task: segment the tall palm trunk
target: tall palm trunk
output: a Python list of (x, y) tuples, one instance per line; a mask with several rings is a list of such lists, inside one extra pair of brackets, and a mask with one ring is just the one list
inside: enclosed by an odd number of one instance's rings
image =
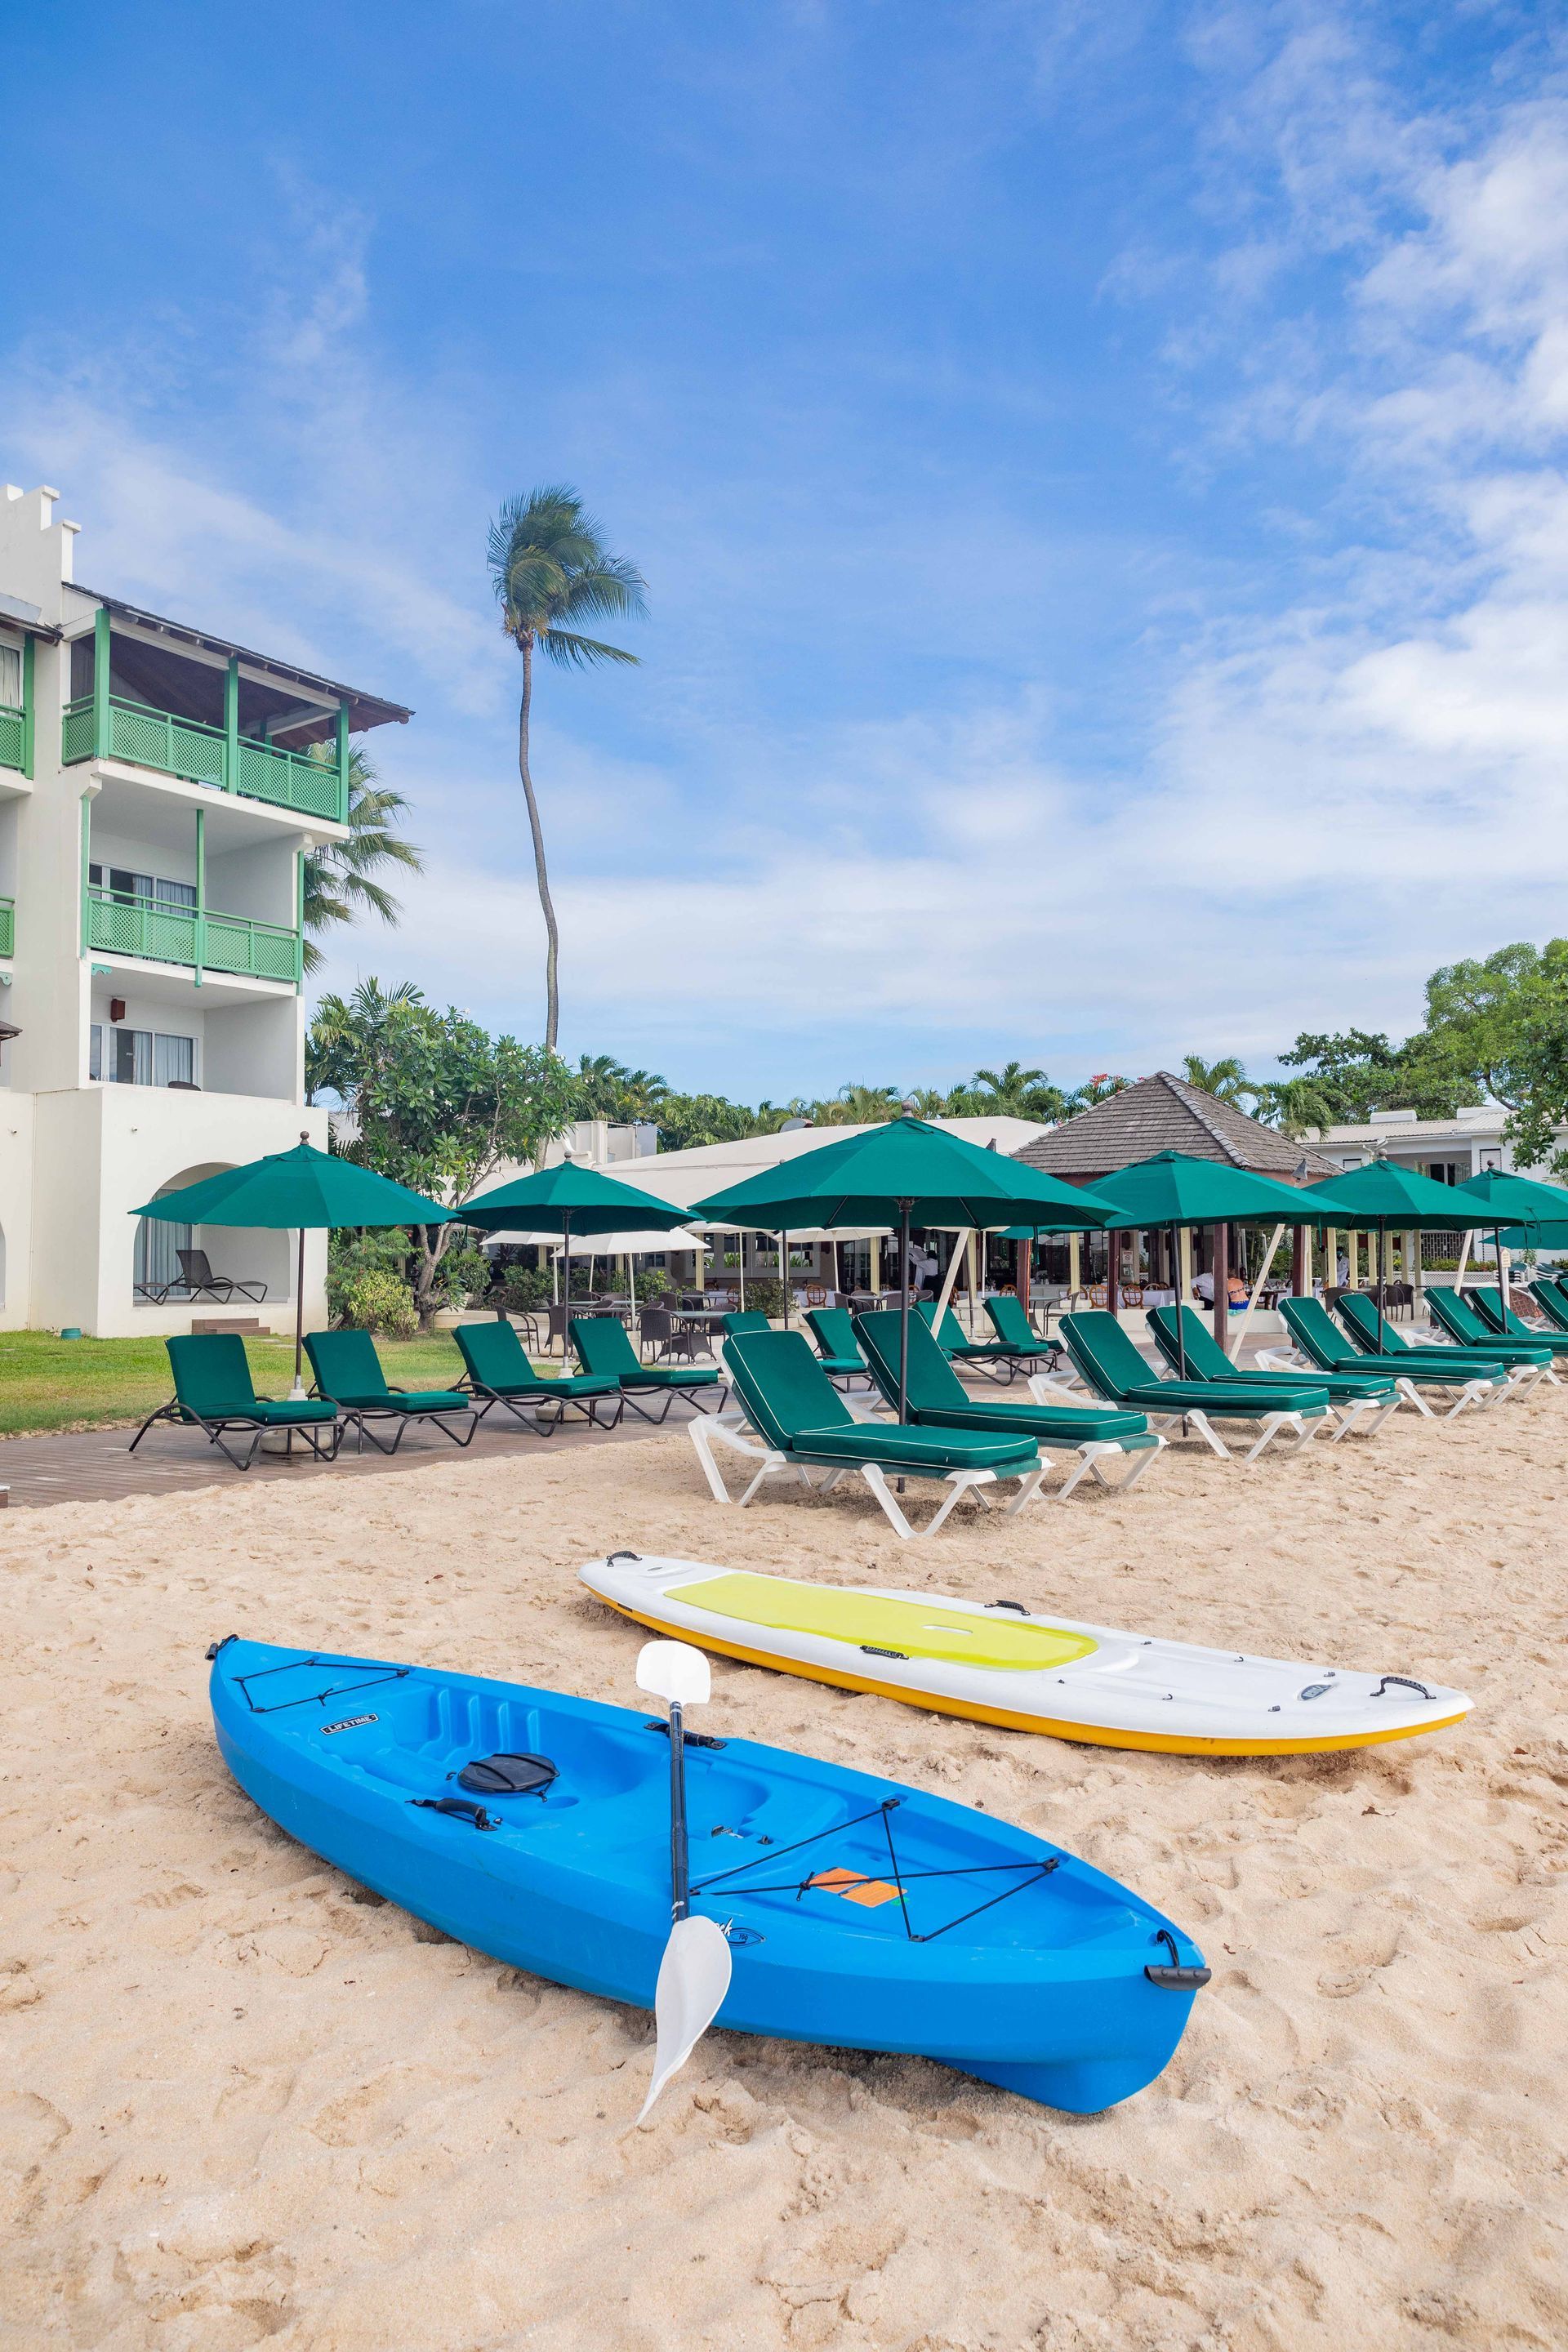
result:
[(525, 638), (521, 646), (523, 663), (523, 686), (520, 703), (518, 759), (520, 776), (525, 796), (535, 858), (538, 889), (547, 933), (546, 990), (547, 1001), (545, 1046), (552, 1051), (556, 1047), (558, 1028), (558, 930), (550, 888), (541, 822), (529, 764), (530, 719), (531, 697), (532, 643)]

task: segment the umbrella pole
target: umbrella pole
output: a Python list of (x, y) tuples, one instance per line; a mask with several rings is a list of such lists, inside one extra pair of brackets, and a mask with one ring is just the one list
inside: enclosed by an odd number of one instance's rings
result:
[(1378, 1233), (1377, 1307), (1380, 1330), (1380, 1346), (1382, 1343), (1382, 1328), (1385, 1310), (1386, 1226), (1380, 1223)]
[(910, 1309), (909, 1277), (909, 1259), (911, 1201), (904, 1200), (898, 1202), (900, 1213), (900, 1328), (899, 1420), (901, 1426), (908, 1421), (907, 1396), (908, 1346)]
[(786, 1232), (781, 1232), (779, 1238), (780, 1244), (780, 1263), (783, 1295), (783, 1318), (784, 1329), (789, 1330), (791, 1298), (789, 1275), (788, 1236)]
[(565, 1208), (563, 1213), (562, 1288), (563, 1312), (563, 1370), (564, 1374), (569, 1358), (569, 1328), (571, 1315), (571, 1211)]
[(305, 1395), (302, 1382), (303, 1302), (305, 1241), (305, 1229), (302, 1225), (299, 1231), (296, 1288), (296, 1347), (292, 1398), (299, 1399)]
[(1494, 1242), (1500, 1294), (1505, 1318), (1510, 1310), (1508, 1274), (1501, 1240), (1501, 1227), (1494, 1230)]

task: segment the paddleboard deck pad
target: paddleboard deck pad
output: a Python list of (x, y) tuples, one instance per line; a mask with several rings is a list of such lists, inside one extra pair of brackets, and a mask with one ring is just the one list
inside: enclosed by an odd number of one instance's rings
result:
[[(1027, 1831), (921, 1790), (746, 1740), (704, 1734), (687, 1745), (692, 1908), (721, 1926), (731, 1948), (732, 1980), (716, 2022), (731, 2030), (848, 2049), (923, 2055), (1072, 2113), (1100, 2111), (1147, 2085), (1172, 2057), (1207, 1970), (1194, 1944), (1171, 1921), (1112, 1879)], [(211, 1702), (219, 1749), (239, 1786), (281, 1829), (371, 1889), (497, 1960), (591, 1993), (650, 2009), (671, 1918), (668, 1727), (637, 1711), (477, 1676), (229, 1638), (212, 1652)]]
[(1373, 1674), (1214, 1650), (1036, 1613), (1007, 1599), (980, 1604), (943, 1594), (840, 1587), (622, 1550), (582, 1569), (582, 1581), (605, 1602), (652, 1629), (739, 1659), (951, 1714), (1092, 1744), (1203, 1755), (1261, 1755), (1327, 1752), (1401, 1739), (1460, 1721), (1470, 1707), (1466, 1695), (1405, 1671)]

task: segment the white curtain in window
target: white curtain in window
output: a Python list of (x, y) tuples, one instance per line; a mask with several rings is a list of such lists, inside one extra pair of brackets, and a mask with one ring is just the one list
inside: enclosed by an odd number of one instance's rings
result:
[(19, 647), (0, 643), (0, 705), (20, 708), (22, 701), (22, 653)]
[(142, 1218), (137, 1224), (134, 1253), (134, 1283), (139, 1286), (162, 1286), (181, 1278), (177, 1250), (192, 1246), (193, 1228), (187, 1223), (172, 1223)]
[(177, 1081), (190, 1083), (194, 1081), (194, 1041), (191, 1037), (157, 1034), (154, 1042), (153, 1084), (163, 1087)]

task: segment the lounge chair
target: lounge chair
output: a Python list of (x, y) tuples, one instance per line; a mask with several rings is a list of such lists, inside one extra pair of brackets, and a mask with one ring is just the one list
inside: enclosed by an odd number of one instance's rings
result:
[[(1013, 1434), (1034, 1441), (1039, 1447), (1073, 1452), (1080, 1457), (1054, 1499), (1064, 1501), (1086, 1475), (1114, 1491), (1127, 1491), (1140, 1480), (1167, 1442), (1149, 1429), (1144, 1414), (1088, 1406), (974, 1399), (967, 1392), (923, 1318), (910, 1318), (905, 1391), (909, 1419), (914, 1426)], [(856, 1331), (877, 1385), (889, 1406), (896, 1412), (900, 1395), (900, 1349), (897, 1319), (883, 1314), (858, 1318)], [(1126, 1474), (1114, 1481), (1104, 1474), (1113, 1457), (1121, 1460)]]
[[(318, 1394), (331, 1401), (356, 1430), (356, 1448), (360, 1451), (366, 1437), (377, 1450), (389, 1454), (395, 1453), (409, 1424), (428, 1420), (459, 1447), (469, 1444), (479, 1423), (468, 1395), (457, 1391), (404, 1391), (388, 1386), (370, 1333), (360, 1328), (305, 1334), (304, 1345), (310, 1360)], [(395, 1423), (391, 1444), (384, 1444), (369, 1425), (372, 1422)], [(461, 1418), (461, 1431), (450, 1424)]]
[(1553, 1379), (1552, 1368), (1555, 1353), (1553, 1343), (1542, 1335), (1525, 1335), (1523, 1339), (1499, 1337), (1456, 1290), (1434, 1286), (1424, 1296), (1432, 1320), (1458, 1347), (1493, 1354), (1510, 1370), (1537, 1367), (1539, 1376)]
[[(646, 1421), (661, 1424), (678, 1397), (700, 1412), (708, 1409), (699, 1402), (700, 1397), (716, 1391), (713, 1411), (721, 1407), (728, 1391), (719, 1368), (711, 1366), (681, 1368), (645, 1364), (640, 1360), (622, 1323), (611, 1318), (574, 1318), (570, 1326), (570, 1339), (584, 1374), (615, 1382), (624, 1404)], [(639, 1395), (662, 1398), (662, 1408), (655, 1414), (637, 1402)]]
[[(540, 1375), (533, 1368), (510, 1322), (498, 1321), (457, 1326), (452, 1333), (467, 1367), (459, 1388), (474, 1399), (482, 1399), (477, 1417), (479, 1422), (498, 1404), (522, 1425), (547, 1436), (557, 1432), (570, 1411), (596, 1424), (599, 1406), (614, 1402), (615, 1412), (604, 1425), (615, 1427), (623, 1415), (619, 1383), (609, 1378), (563, 1375), (558, 1378)], [(553, 1417), (545, 1419), (545, 1409), (553, 1406)]]
[(1467, 1294), (1487, 1332), (1489, 1345), (1493, 1333), (1510, 1341), (1523, 1341), (1550, 1349), (1554, 1361), (1568, 1354), (1568, 1334), (1528, 1326), (1511, 1307), (1504, 1306), (1500, 1288), (1495, 1286), (1477, 1286)]
[[(1550, 1350), (1495, 1339), (1489, 1346), (1460, 1336), (1446, 1319), (1450, 1294), (1432, 1288), (1425, 1296), (1437, 1326), (1451, 1334), (1452, 1346), (1435, 1341), (1426, 1345), (1407, 1343), (1384, 1317), (1379, 1317), (1374, 1297), (1366, 1292), (1342, 1292), (1335, 1301), (1335, 1311), (1350, 1335), (1370, 1352), (1395, 1356), (1409, 1351), (1429, 1366), (1451, 1356), (1464, 1370), (1482, 1375), (1482, 1367), (1500, 1366), (1509, 1380), (1509, 1394), (1525, 1394), (1551, 1369)], [(1479, 1332), (1483, 1328), (1467, 1308), (1453, 1319), (1465, 1330)]]
[(759, 1310), (747, 1309), (725, 1313), (723, 1320), (723, 1336), (727, 1338), (748, 1332), (769, 1330), (773, 1328), (769, 1317)]
[(873, 1378), (856, 1339), (855, 1318), (848, 1308), (823, 1307), (806, 1308), (805, 1319), (817, 1344), (822, 1368), (834, 1385), (847, 1390), (855, 1381), (863, 1381), (869, 1389)]
[(1063, 1351), (1059, 1340), (1041, 1338), (1032, 1328), (1022, 1302), (1016, 1293), (1002, 1293), (983, 1302), (999, 1343), (1012, 1349), (1019, 1368), (1026, 1372), (1055, 1368), (1061, 1360)]
[(951, 1360), (971, 1364), (999, 1384), (1012, 1384), (1020, 1370), (1019, 1350), (1002, 1340), (980, 1341), (967, 1338), (951, 1306), (938, 1316), (935, 1302), (921, 1301), (916, 1311), (934, 1332), (939, 1346)]
[(1259, 1350), (1258, 1362), (1269, 1370), (1288, 1370), (1292, 1360), (1331, 1374), (1363, 1374), (1392, 1379), (1403, 1401), (1426, 1418), (1437, 1418), (1425, 1393), (1430, 1390), (1453, 1400), (1441, 1418), (1451, 1419), (1463, 1411), (1494, 1403), (1508, 1392), (1508, 1376), (1502, 1366), (1494, 1362), (1485, 1373), (1458, 1363), (1454, 1350), (1429, 1351), (1449, 1360), (1433, 1364), (1402, 1342), (1398, 1350), (1386, 1356), (1363, 1352), (1338, 1328), (1320, 1299), (1287, 1297), (1280, 1298), (1279, 1311), (1296, 1348), (1293, 1359), (1281, 1350)]
[[(722, 1349), (742, 1410), (754, 1435), (740, 1427), (742, 1415), (703, 1416), (688, 1425), (715, 1501), (731, 1501), (714, 1455), (717, 1442), (758, 1465), (739, 1503), (747, 1506), (767, 1477), (792, 1475), (815, 1492), (826, 1493), (851, 1471), (862, 1477), (900, 1538), (914, 1534), (888, 1483), (888, 1475), (942, 1481), (950, 1492), (922, 1533), (935, 1534), (963, 1495), (971, 1493), (984, 1506), (984, 1488), (1003, 1480), (1017, 1480), (1018, 1492), (1008, 1511), (1016, 1511), (1034, 1496), (1046, 1475), (1034, 1443), (1013, 1435), (995, 1438), (857, 1418), (799, 1331), (744, 1331), (725, 1339)], [(811, 1469), (827, 1473), (815, 1486)]]
[[(211, 1443), (241, 1472), (251, 1466), (263, 1436), (270, 1430), (283, 1429), (289, 1441), (297, 1431), (319, 1459), (333, 1460), (341, 1444), (342, 1428), (334, 1407), (318, 1401), (259, 1399), (255, 1392), (244, 1342), (237, 1333), (180, 1335), (164, 1340), (174, 1381), (175, 1397), (143, 1421), (128, 1450), (133, 1452), (153, 1424), (163, 1421), (201, 1427)], [(228, 1433), (248, 1431), (251, 1439), (243, 1457), (226, 1442)], [(330, 1431), (331, 1444), (323, 1453), (322, 1437)]]
[(1230, 1459), (1230, 1450), (1211, 1425), (1215, 1419), (1260, 1424), (1259, 1434), (1244, 1460), (1254, 1462), (1276, 1438), (1292, 1432), (1298, 1450), (1331, 1424), (1325, 1391), (1281, 1384), (1276, 1391), (1251, 1383), (1165, 1380), (1157, 1376), (1118, 1320), (1107, 1310), (1088, 1310), (1064, 1315), (1059, 1328), (1072, 1361), (1090, 1389), (1115, 1405), (1190, 1425), (1218, 1457)]
[(1537, 1275), (1531, 1286), (1531, 1296), (1549, 1323), (1557, 1330), (1568, 1334), (1568, 1293), (1560, 1278)]
[[(182, 1271), (178, 1279), (167, 1286), (167, 1291), (181, 1290), (192, 1297), (206, 1296), (220, 1303), (229, 1303), (237, 1296), (253, 1304), (266, 1299), (267, 1284), (256, 1278), (243, 1279), (215, 1274), (205, 1250), (192, 1248), (177, 1248), (175, 1253)], [(199, 1334), (191, 1336), (225, 1336)]]
[(1190, 1306), (1155, 1307), (1147, 1314), (1148, 1326), (1162, 1356), (1179, 1377), (1205, 1381), (1265, 1387), (1273, 1391), (1296, 1386), (1323, 1391), (1337, 1423), (1334, 1444), (1365, 1424), (1364, 1434), (1373, 1436), (1404, 1400), (1391, 1377), (1360, 1370), (1349, 1373), (1323, 1370), (1300, 1375), (1273, 1367), (1245, 1371), (1231, 1361), (1207, 1325)]

